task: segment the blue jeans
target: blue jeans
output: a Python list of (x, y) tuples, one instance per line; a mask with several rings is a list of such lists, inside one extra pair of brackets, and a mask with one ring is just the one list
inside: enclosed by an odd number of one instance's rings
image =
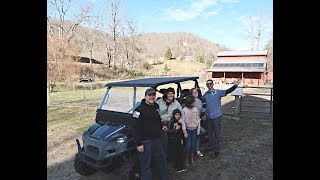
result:
[(186, 140), (186, 149), (188, 153), (188, 151), (195, 152), (196, 148), (196, 141), (197, 133), (197, 129), (192, 130), (186, 129), (188, 136)]
[(200, 126), (200, 135), (198, 137), (197, 135), (197, 142), (196, 147), (196, 151), (200, 151), (200, 136), (201, 135), (204, 134), (205, 133), (205, 129), (204, 128)]
[(168, 157), (168, 149), (167, 151), (168, 147), (167, 149), (168, 143), (168, 136), (166, 131), (161, 130), (160, 133), (160, 137), (164, 152), (166, 157)]
[(140, 166), (142, 178), (144, 180), (151, 180), (152, 178), (151, 165), (151, 161), (155, 160), (154, 161), (158, 168), (161, 180), (167, 180), (169, 179), (168, 174), (167, 161), (165, 156), (160, 138), (156, 138), (148, 140), (147, 140), (143, 142), (144, 148), (144, 152), (138, 152), (138, 154)]

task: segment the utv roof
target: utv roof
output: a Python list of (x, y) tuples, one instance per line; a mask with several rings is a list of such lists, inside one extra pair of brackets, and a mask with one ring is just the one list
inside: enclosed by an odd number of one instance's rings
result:
[(116, 82), (114, 82), (106, 84), (107, 87), (117, 86), (120, 87), (156, 87), (160, 85), (172, 83), (176, 83), (191, 80), (196, 80), (200, 77), (164, 77), (160, 78), (148, 78), (132, 80)]

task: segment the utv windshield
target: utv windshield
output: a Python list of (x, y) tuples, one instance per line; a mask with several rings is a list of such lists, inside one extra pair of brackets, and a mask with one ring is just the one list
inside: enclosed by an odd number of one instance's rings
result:
[[(107, 92), (103, 98), (99, 108), (103, 110), (115, 111), (116, 112), (130, 113), (132, 114), (134, 109), (139, 105), (140, 105), (141, 101), (144, 97), (144, 91), (150, 87), (120, 87), (114, 86), (116, 87), (107, 88)], [(175, 83), (169, 83), (167, 84), (161, 85), (156, 88), (158, 90), (156, 94), (156, 99), (160, 98), (164, 95), (159, 92), (163, 92), (169, 87), (171, 87), (175, 89), (175, 98), (178, 98), (178, 94), (177, 91), (178, 85)], [(182, 85), (182, 89), (186, 89), (184, 88), (190, 89), (195, 86), (195, 85), (193, 81), (189, 81), (187, 82), (181, 82), (180, 84)], [(179, 91), (179, 95), (180, 97), (180, 93)]]
[(136, 96), (134, 100), (134, 87), (113, 87), (109, 89), (107, 89), (107, 93), (106, 93), (101, 103), (100, 108), (104, 110), (114, 111), (119, 112), (128, 113), (132, 113), (132, 109), (136, 107), (138, 105), (137, 102), (141, 102), (141, 101), (144, 97), (144, 91), (148, 88), (144, 87), (139, 87), (135, 88), (136, 90)]

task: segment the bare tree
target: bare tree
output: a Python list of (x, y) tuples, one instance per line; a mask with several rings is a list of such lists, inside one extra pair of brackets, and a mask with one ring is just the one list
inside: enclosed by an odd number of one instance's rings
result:
[[(88, 19), (89, 18), (88, 14), (90, 11), (91, 6), (86, 5), (80, 8), (79, 10), (75, 11), (74, 18), (71, 23), (71, 21), (70, 20), (67, 24), (66, 16), (70, 9), (71, 0), (50, 0), (49, 2), (49, 6), (52, 10), (53, 12), (57, 13), (58, 18), (54, 18), (57, 19), (57, 23), (55, 23), (58, 27), (58, 37), (61, 39), (66, 39), (69, 44), (70, 41), (74, 36), (77, 28), (79, 27), (80, 23)], [(54, 17), (49, 16), (48, 20), (50, 20)]]
[(103, 17), (106, 17), (102, 15), (98, 15), (97, 19), (98, 23), (97, 30), (98, 30), (102, 33), (98, 33), (98, 43), (102, 45), (105, 49), (106, 50), (106, 54), (108, 65), (109, 70), (111, 68), (112, 54), (112, 45), (111, 37), (106, 30), (108, 29), (107, 20)]
[(109, 68), (111, 68), (111, 63), (113, 63), (113, 67), (115, 68), (117, 61), (117, 48), (118, 38), (121, 28), (120, 23), (119, 10), (120, 0), (108, 0), (106, 4), (106, 9), (103, 9), (103, 13), (100, 17), (100, 25), (99, 29), (103, 32), (105, 33), (101, 39), (100, 38), (101, 42), (106, 49), (107, 56), (108, 60)]
[(113, 44), (112, 53), (112, 58), (114, 65), (114, 69), (116, 66), (116, 61), (117, 43), (117, 38), (119, 34), (120, 22), (119, 13), (119, 8), (120, 0), (109, 0), (109, 2), (111, 9), (111, 22), (109, 25), (109, 27), (111, 31)]
[(249, 27), (248, 31), (248, 35), (247, 35), (251, 46), (251, 50), (254, 50), (255, 48), (255, 31), (254, 27), (255, 25), (254, 21), (254, 17), (250, 16), (248, 18), (248, 23)]
[(91, 14), (87, 17), (89, 17), (83, 24), (85, 27), (82, 28), (80, 34), (85, 45), (85, 49), (89, 52), (90, 68), (92, 68), (92, 63), (93, 55), (92, 57), (94, 45), (98, 42), (98, 38), (96, 37), (98, 33), (96, 32), (99, 26), (99, 17), (92, 14), (92, 12), (89, 13)]
[(142, 53), (142, 49), (139, 45), (141, 34), (136, 31), (136, 27), (133, 21), (129, 20), (125, 20), (125, 23), (122, 29), (123, 35), (124, 47), (124, 51), (122, 51), (126, 54), (124, 55), (126, 63), (130, 66), (133, 66), (135, 62), (137, 65), (137, 61), (141, 58), (138, 56)]
[[(97, 29), (97, 22), (94, 16), (92, 16), (90, 20), (87, 23), (89, 27), (86, 27), (82, 28), (81, 35), (83, 39), (84, 45), (85, 43), (85, 48), (89, 53), (89, 63), (90, 65), (89, 72), (86, 72), (86, 76), (89, 76), (86, 78), (92, 79), (96, 76), (95, 75), (92, 65), (93, 53), (94, 44), (95, 46), (98, 41), (98, 38), (97, 40), (95, 29)], [(92, 83), (90, 79), (90, 87), (92, 91)]]
[(262, 34), (264, 31), (266, 22), (265, 24), (265, 22), (264, 15), (262, 10), (261, 9), (257, 17), (256, 22), (256, 49), (259, 50), (260, 48), (260, 43), (262, 38)]
[(76, 75), (78, 75), (79, 70), (77, 65), (74, 62), (78, 59), (74, 57), (80, 53), (80, 48), (76, 44), (71, 42), (72, 38), (73, 38), (80, 23), (87, 19), (87, 13), (90, 11), (88, 6), (81, 7), (79, 10), (75, 11), (75, 18), (71, 21), (67, 21), (66, 18), (67, 14), (70, 13), (70, 8), (71, 0), (50, 0), (48, 5), (51, 10), (51, 15), (48, 15), (47, 20), (47, 37), (48, 35), (47, 44), (47, 77), (49, 85), (49, 93), (53, 88), (57, 82), (70, 83), (74, 84), (74, 79)]
[(251, 50), (259, 50), (260, 48), (260, 44), (262, 39), (266, 24), (263, 12), (263, 10), (260, 10), (257, 16), (249, 16), (247, 20), (248, 29), (247, 30), (247, 36), (250, 43)]
[[(56, 84), (56, 83), (61, 82), (67, 83), (69, 84), (74, 82), (74, 79), (79, 72), (79, 70), (78, 66), (74, 62), (78, 61), (78, 57), (77, 59), (76, 56), (72, 56), (69, 54), (75, 54), (73, 55), (79, 54), (81, 49), (74, 44), (67, 43), (65, 42), (60, 42), (63, 41), (67, 41), (63, 39), (54, 39), (53, 41), (49, 41), (47, 47), (47, 60), (48, 58), (47, 65), (47, 79), (49, 83), (50, 87), (50, 93)], [(61, 44), (65, 44), (64, 49), (61, 50)]]
[(91, 28), (85, 27), (81, 33), (81, 35), (85, 44), (86, 49), (89, 53), (89, 60), (90, 68), (92, 68), (92, 60), (93, 48), (95, 43), (95, 39), (94, 35), (93, 30), (89, 29)]

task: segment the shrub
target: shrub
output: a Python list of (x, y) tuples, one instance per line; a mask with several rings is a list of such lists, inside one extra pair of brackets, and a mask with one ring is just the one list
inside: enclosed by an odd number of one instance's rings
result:
[(146, 70), (148, 70), (152, 67), (151, 66), (148, 62), (144, 62), (143, 64), (143, 68)]
[(201, 63), (205, 63), (205, 57), (202, 55), (197, 57), (197, 61)]

